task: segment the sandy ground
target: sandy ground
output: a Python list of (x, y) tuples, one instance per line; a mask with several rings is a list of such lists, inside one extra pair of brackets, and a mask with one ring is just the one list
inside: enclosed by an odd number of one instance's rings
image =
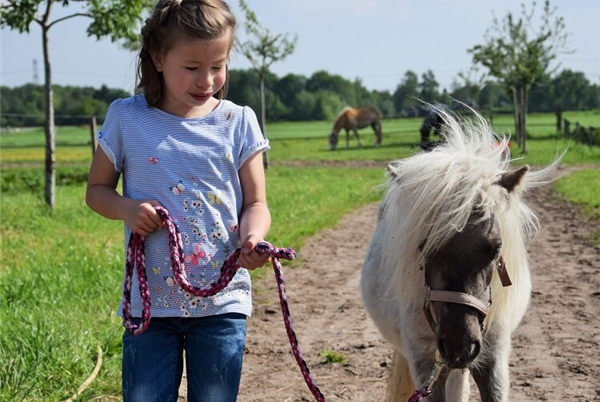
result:
[[(513, 350), (510, 363), (511, 387), (510, 401), (600, 401), (600, 248), (591, 243), (590, 234), (594, 229), (593, 223), (580, 215), (576, 207), (560, 200), (545, 187), (529, 197), (530, 204), (540, 219), (541, 233), (529, 249), (534, 288), (530, 307), (525, 319), (513, 337)], [(286, 288), (294, 324), (302, 351), (319, 386), (329, 401), (383, 401), (392, 350), (381, 338), (362, 306), (359, 289), (360, 269), (376, 220), (377, 205), (369, 205), (343, 218), (334, 229), (325, 230), (308, 240), (300, 252), (300, 263), (293, 269), (285, 269)], [(281, 315), (274, 278), (272, 273), (255, 285), (254, 317), (248, 321), (248, 337), (239, 402), (292, 402), (313, 400), (291, 354)], [(331, 349), (347, 358), (346, 364), (323, 364), (320, 353)], [(180, 401), (185, 401), (185, 384), (182, 384)], [(471, 401), (478, 400), (474, 390)]]

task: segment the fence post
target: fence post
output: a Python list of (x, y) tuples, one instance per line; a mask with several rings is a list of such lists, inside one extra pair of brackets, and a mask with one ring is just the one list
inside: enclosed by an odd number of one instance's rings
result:
[(92, 156), (94, 156), (97, 145), (97, 134), (96, 136), (97, 126), (96, 118), (95, 116), (91, 116), (90, 120), (91, 140), (92, 152)]
[(600, 141), (599, 143), (596, 139), (597, 137), (596, 132), (596, 128), (592, 126), (589, 126), (588, 137), (589, 142), (587, 143), (591, 146), (596, 145), (600, 145)]
[(566, 119), (564, 119), (564, 130), (565, 136), (568, 140), (570, 137), (570, 121)]

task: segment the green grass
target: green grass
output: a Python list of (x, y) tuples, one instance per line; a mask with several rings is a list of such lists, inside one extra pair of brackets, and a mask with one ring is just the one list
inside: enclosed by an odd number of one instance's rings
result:
[(322, 363), (325, 364), (330, 364), (335, 363), (342, 364), (346, 364), (348, 363), (348, 359), (340, 353), (331, 350), (328, 350), (321, 352), (320, 355), (322, 359)]
[[(85, 181), (91, 158), (88, 130), (84, 128), (59, 128), (57, 154), (57, 206), (53, 212), (43, 203), (43, 182), (44, 138), (41, 130), (0, 134), (1, 201), (0, 338), (1, 401), (60, 401), (73, 394), (95, 366), (96, 345), (103, 345), (104, 363), (98, 377), (79, 400), (120, 395), (121, 321), (115, 314), (121, 295), (123, 264), (122, 223), (107, 220), (91, 212), (84, 204)], [(379, 200), (380, 193), (372, 189), (383, 181), (384, 168), (349, 167), (321, 168), (319, 161), (387, 161), (407, 156), (417, 150), (419, 119), (390, 119), (383, 122), (383, 147), (373, 148), (374, 136), (371, 130), (360, 131), (364, 147), (358, 150), (354, 139), (348, 151), (342, 137), (338, 151), (328, 151), (327, 137), (332, 125), (328, 122), (275, 123), (268, 125), (273, 166), (267, 173), (268, 199), (273, 218), (269, 239), (273, 244), (300, 249), (307, 237), (326, 227), (334, 225), (341, 216), (363, 204)], [(599, 149), (564, 142), (554, 130), (554, 115), (532, 115), (529, 119), (529, 151), (519, 163), (544, 165), (569, 146), (565, 159), (566, 164), (600, 164)], [(569, 200), (587, 205), (585, 210), (599, 218), (599, 171), (590, 169), (558, 181), (556, 189)], [(600, 126), (600, 113), (565, 114), (573, 121)], [(497, 129), (512, 130), (512, 117), (498, 115), (494, 120)], [(335, 360), (335, 351), (327, 358)], [(284, 163), (295, 160), (297, 165)]]
[[(43, 147), (45, 135), (43, 128), (26, 128), (16, 131), (3, 131), (0, 136), (0, 145), (1, 149), (31, 147)], [(91, 152), (91, 132), (89, 126), (76, 127), (72, 126), (58, 126), (56, 130), (57, 146), (74, 146), (87, 145)]]
[[(584, 213), (600, 222), (600, 170), (581, 170), (561, 179), (552, 187), (567, 200), (570, 202), (582, 205)], [(600, 243), (600, 231), (595, 233), (595, 240)]]
[(94, 217), (83, 203), (84, 187), (80, 185), (58, 187), (56, 211), (52, 212), (44, 204), (40, 197), (23, 192), (3, 196), (1, 205), (2, 225), (2, 268), (0, 275), (2, 308), (0, 315), (2, 326), (0, 349), (2, 388), (2, 401), (56, 401), (71, 395), (91, 372), (95, 363), (96, 345), (102, 345), (104, 352), (104, 363), (101, 377), (93, 384), (96, 394), (115, 394), (115, 384), (120, 374), (120, 334), (119, 321), (114, 312), (119, 300), (123, 255), (120, 223)]

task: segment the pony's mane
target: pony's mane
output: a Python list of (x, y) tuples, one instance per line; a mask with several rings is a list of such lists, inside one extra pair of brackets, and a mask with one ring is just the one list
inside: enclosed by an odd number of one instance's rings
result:
[[(494, 218), (498, 223), (503, 244), (502, 255), (513, 280), (512, 292), (517, 292), (520, 279), (529, 280), (526, 247), (538, 231), (538, 222), (536, 217), (523, 201), (520, 194), (527, 189), (547, 183), (551, 173), (558, 164), (558, 160), (546, 169), (526, 174), (519, 186), (510, 193), (498, 184), (500, 175), (509, 170), (510, 158), (505, 151), (508, 146), (508, 137), (494, 134), (488, 122), (475, 112), (473, 121), (461, 120), (447, 110), (435, 108), (444, 120), (443, 135), (446, 141), (428, 152), (422, 152), (408, 158), (397, 160), (388, 166), (387, 192), (380, 211), (380, 220), (385, 222), (386, 230), (382, 246), (383, 265), (387, 270), (390, 295), (397, 292), (399, 285), (405, 297), (422, 300), (422, 293), (424, 289), (424, 275), (419, 270), (425, 260), (451, 239), (455, 233), (464, 229), (475, 208), (483, 213), (482, 219)], [(502, 309), (508, 300), (498, 300), (499, 296), (494, 294), (494, 310)], [(499, 284), (498, 277), (494, 275), (492, 292)]]
[(345, 106), (336, 117), (334, 121), (337, 122), (340, 118), (342, 116), (346, 113), (345, 112), (353, 108), (349, 106)]

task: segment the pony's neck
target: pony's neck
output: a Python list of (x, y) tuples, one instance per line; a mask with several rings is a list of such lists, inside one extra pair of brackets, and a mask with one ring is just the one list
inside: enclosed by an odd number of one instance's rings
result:
[(345, 119), (344, 115), (342, 115), (336, 120), (334, 124), (333, 131), (336, 134), (334, 135), (338, 135), (339, 131), (343, 128), (344, 124), (343, 120)]

